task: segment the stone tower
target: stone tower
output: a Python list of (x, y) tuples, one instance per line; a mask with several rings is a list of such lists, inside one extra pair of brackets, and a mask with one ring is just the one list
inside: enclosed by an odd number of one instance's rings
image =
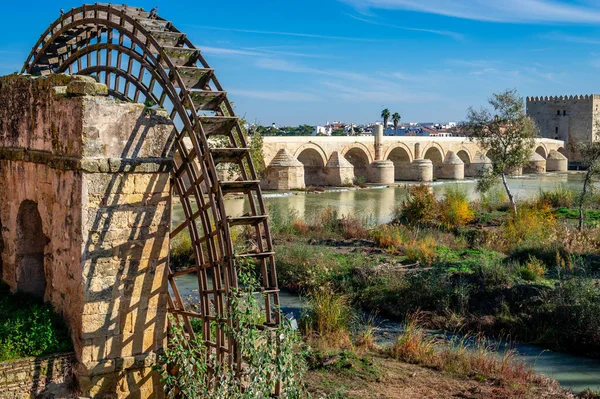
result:
[(600, 131), (600, 95), (578, 95), (574, 96), (527, 97), (526, 101), (527, 109), (527, 115), (535, 120), (540, 130), (541, 137), (565, 141), (566, 150), (563, 155), (567, 156), (570, 162), (576, 164), (581, 160), (577, 148), (578, 143), (598, 140), (597, 135)]

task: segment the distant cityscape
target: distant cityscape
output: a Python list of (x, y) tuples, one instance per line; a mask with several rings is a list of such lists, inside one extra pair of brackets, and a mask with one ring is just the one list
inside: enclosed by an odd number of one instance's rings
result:
[[(373, 135), (373, 130), (376, 125), (384, 125), (380, 121), (361, 125), (339, 121), (335, 121), (331, 122), (327, 121), (324, 125), (320, 126), (305, 125), (293, 126), (279, 126), (274, 123), (270, 126), (263, 126), (255, 124), (251, 125), (247, 125), (248, 129), (253, 132), (257, 131), (264, 136), (369, 136)], [(389, 121), (384, 131), (384, 136), (422, 136), (445, 137), (461, 137), (463, 135), (457, 127), (457, 122), (435, 123), (418, 123), (412, 122), (398, 125), (395, 130), (393, 122)]]

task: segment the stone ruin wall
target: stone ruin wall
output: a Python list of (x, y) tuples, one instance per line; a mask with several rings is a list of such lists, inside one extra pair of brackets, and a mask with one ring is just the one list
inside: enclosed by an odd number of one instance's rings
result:
[[(577, 162), (581, 160), (575, 145), (581, 142), (590, 142), (600, 131), (594, 122), (599, 120), (600, 95), (587, 95), (583, 96), (532, 97), (526, 98), (527, 114), (535, 120), (540, 130), (540, 136), (553, 139), (557, 138), (564, 141), (569, 161)], [(555, 133), (558, 127), (558, 134)]]
[[(166, 150), (173, 133), (173, 126), (164, 112), (147, 110), (142, 104), (125, 103), (106, 97), (106, 87), (86, 78), (57, 75), (43, 80), (12, 75), (0, 79), (0, 172), (1, 278), (14, 289), (23, 288), (28, 273), (19, 275), (24, 260), (33, 257), (25, 253), (31, 240), (42, 241), (43, 252), (44, 296), (64, 318), (70, 328), (78, 364), (76, 375), (83, 394), (91, 396), (124, 397), (134, 393), (136, 397), (151, 397), (162, 390), (158, 375), (150, 369), (166, 340), (167, 285), (166, 280), (170, 219), (169, 154)], [(42, 231), (23, 237), (24, 227), (37, 225)], [(39, 212), (39, 215), (20, 220), (19, 209), (28, 214)], [(32, 259), (39, 261), (38, 253)]]

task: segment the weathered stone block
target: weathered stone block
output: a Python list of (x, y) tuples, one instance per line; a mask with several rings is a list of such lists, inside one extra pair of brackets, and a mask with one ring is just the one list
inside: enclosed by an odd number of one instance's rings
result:
[(108, 96), (108, 89), (106, 85), (97, 82), (94, 78), (85, 76), (76, 76), (69, 83), (66, 88), (67, 95), (78, 96), (88, 95), (93, 96)]

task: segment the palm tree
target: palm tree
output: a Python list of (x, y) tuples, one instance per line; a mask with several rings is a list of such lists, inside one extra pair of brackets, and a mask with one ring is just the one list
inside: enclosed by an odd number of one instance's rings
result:
[(396, 136), (398, 126), (401, 119), (401, 115), (397, 112), (396, 112), (392, 115), (392, 119), (394, 127), (394, 133)]
[(390, 113), (389, 109), (386, 108), (381, 112), (381, 116), (383, 120), (384, 130), (384, 134), (387, 127), (387, 123), (389, 119), (390, 115)]

